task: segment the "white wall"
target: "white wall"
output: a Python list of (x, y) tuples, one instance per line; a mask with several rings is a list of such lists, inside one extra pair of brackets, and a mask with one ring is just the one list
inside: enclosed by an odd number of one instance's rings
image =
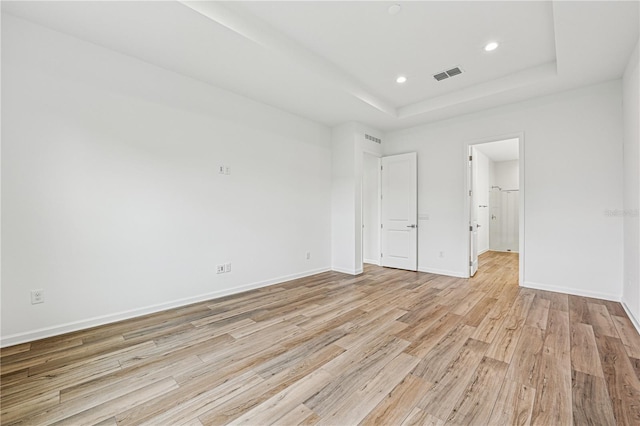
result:
[(362, 183), (363, 182), (362, 196), (363, 244), (363, 261), (366, 263), (379, 264), (380, 248), (380, 219), (379, 215), (380, 209), (379, 181), (380, 173), (380, 161), (378, 157), (364, 152)]
[(622, 91), (623, 95), (624, 130), (624, 236), (624, 286), (622, 300), (640, 333), (640, 219), (639, 215), (640, 203), (640, 125), (639, 88), (640, 75), (639, 71), (640, 65), (639, 45), (637, 44), (624, 74)]
[[(142, 62), (5, 15), (2, 19), (2, 345), (16, 343), (322, 271), (330, 269), (331, 137), (329, 128)], [(31, 305), (28, 291), (40, 288), (45, 289), (45, 304)], [(216, 275), (216, 263), (232, 262), (232, 273)], [(232, 175), (218, 175), (219, 163), (230, 167)]]
[(519, 189), (519, 160), (512, 160), (510, 161), (499, 161), (493, 162), (494, 171), (493, 176), (493, 181), (491, 182), (491, 186), (498, 186), (503, 190), (510, 190)]
[(464, 216), (466, 143), (482, 140), (498, 139), (502, 136), (524, 133), (524, 154), (526, 191), (525, 198), (525, 259), (524, 284), (528, 286), (610, 299), (619, 299), (622, 292), (622, 222), (606, 216), (604, 210), (622, 206), (622, 133), (621, 87), (618, 80), (443, 121), (387, 134), (384, 147), (385, 155), (414, 151), (418, 151), (419, 215), (429, 215), (429, 220), (422, 221), (419, 236), (419, 270), (439, 272), (446, 271), (453, 275), (464, 276), (467, 266), (466, 249), (468, 242)]
[(355, 142), (355, 123), (347, 123), (332, 129), (332, 185), (331, 242), (331, 265), (333, 270), (346, 273), (356, 273), (359, 267), (356, 260), (356, 245), (360, 246), (360, 242), (356, 240), (356, 205)]
[(382, 134), (376, 130), (355, 122), (351, 122), (332, 128), (332, 227), (331, 231), (332, 239), (332, 269), (336, 271), (351, 274), (357, 274), (362, 273), (363, 260), (362, 245), (362, 194), (363, 154), (367, 152), (376, 156), (380, 156), (382, 151), (381, 145), (365, 139), (365, 133), (380, 138)]

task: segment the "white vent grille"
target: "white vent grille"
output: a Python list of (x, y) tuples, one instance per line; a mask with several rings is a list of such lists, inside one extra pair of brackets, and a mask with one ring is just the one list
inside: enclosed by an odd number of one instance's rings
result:
[(365, 134), (365, 139), (370, 140), (376, 143), (381, 144), (381, 139), (370, 135), (369, 134)]

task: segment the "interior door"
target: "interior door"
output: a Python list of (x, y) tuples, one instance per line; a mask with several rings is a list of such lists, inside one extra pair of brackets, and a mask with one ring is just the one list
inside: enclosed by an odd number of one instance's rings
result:
[(381, 266), (417, 271), (417, 152), (385, 157), (382, 158), (381, 181), (381, 210), (382, 242)]
[(470, 268), (470, 277), (474, 276), (478, 269), (478, 214), (475, 189), (476, 183), (476, 167), (474, 166), (473, 155), (472, 156), (473, 150), (471, 146), (469, 149), (469, 169), (468, 173), (469, 181), (469, 206), (470, 216), (469, 225), (470, 239), (469, 237), (470, 245), (470, 260), (469, 264)]

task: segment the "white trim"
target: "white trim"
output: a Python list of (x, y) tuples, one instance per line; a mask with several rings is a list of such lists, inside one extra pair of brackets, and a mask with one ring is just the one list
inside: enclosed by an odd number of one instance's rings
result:
[(530, 282), (523, 282), (522, 287), (541, 290), (573, 295), (594, 298), (611, 301), (620, 302), (620, 295), (613, 293), (606, 293), (602, 292), (585, 290), (553, 285)]
[(434, 274), (454, 277), (461, 278), (469, 278), (467, 273), (466, 277), (464, 272), (456, 271), (445, 270), (432, 268), (428, 268), (418, 267), (418, 271), (421, 272), (430, 273)]
[(380, 264), (379, 260), (367, 259), (363, 259), (363, 263), (372, 264), (379, 266), (380, 266)]
[(331, 267), (331, 271), (352, 275), (357, 275), (363, 273), (363, 268), (355, 269), (350, 269), (338, 267)]
[(0, 347), (5, 347), (72, 332), (121, 321), (170, 309), (184, 306), (199, 302), (210, 300), (247, 291), (317, 274), (331, 270), (329, 267), (317, 269), (275, 278), (218, 291), (149, 306), (91, 318), (15, 334), (0, 337)]
[(627, 315), (639, 334), (640, 334), (640, 320), (634, 316), (631, 310), (626, 304), (623, 300), (620, 302)]
[(481, 251), (478, 252), (478, 256), (479, 256), (489, 251), (491, 251), (491, 250), (487, 248), (488, 249), (485, 249)]

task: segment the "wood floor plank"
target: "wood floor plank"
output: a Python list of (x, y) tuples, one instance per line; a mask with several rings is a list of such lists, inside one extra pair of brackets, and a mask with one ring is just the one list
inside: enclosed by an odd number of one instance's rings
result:
[(417, 366), (413, 369), (412, 374), (431, 382), (437, 381), (446, 373), (448, 365), (453, 361), (464, 345), (473, 333), (474, 329), (461, 322), (454, 328), (435, 345), (433, 349), (424, 355)]
[(545, 330), (547, 326), (548, 316), (549, 311), (551, 303), (550, 300), (535, 296), (528, 314), (525, 324), (527, 325), (536, 327)]
[(575, 424), (582, 425), (616, 425), (616, 421), (604, 378), (595, 376), (574, 370), (572, 373), (572, 387), (573, 417)]
[(498, 300), (494, 298), (488, 297), (483, 297), (464, 317), (465, 324), (474, 327), (478, 327), (482, 321), (489, 313), (495, 305)]
[(640, 380), (640, 359), (632, 358), (630, 359), (633, 369), (634, 369), (639, 380)]
[(472, 378), (473, 373), (477, 368), (487, 349), (488, 344), (472, 339), (468, 339), (463, 348), (458, 355), (449, 365), (446, 373), (438, 382), (433, 384), (426, 392), (425, 395), (418, 405), (419, 408), (439, 419), (447, 419)]
[(598, 377), (603, 377), (603, 372), (593, 330), (593, 328), (589, 325), (579, 323), (575, 324), (570, 324), (571, 332), (571, 361), (573, 370)]
[(234, 377), (218, 386), (193, 396), (182, 404), (176, 404), (141, 423), (151, 426), (162, 424), (175, 424), (185, 419), (191, 420), (209, 411), (258, 384), (264, 381), (261, 377), (254, 372), (250, 370), (242, 374)]
[[(330, 362), (323, 366), (322, 369), (332, 374), (333, 380), (304, 402), (306, 406), (310, 408), (321, 417), (329, 415), (341, 405), (343, 400), (375, 377), (381, 370), (407, 347), (408, 342), (395, 338), (390, 338), (389, 340), (365, 357), (345, 371), (336, 370), (335, 365)], [(335, 359), (350, 356), (349, 350)]]
[(549, 319), (547, 328), (544, 339), (543, 348), (543, 353), (556, 358), (564, 365), (570, 365), (570, 325), (568, 313), (553, 309), (549, 310)]
[(375, 425), (380, 426), (400, 424), (409, 416), (423, 396), (422, 391), (432, 385), (423, 379), (408, 373), (403, 379), (369, 414), (361, 423), (363, 425)]
[(604, 304), (596, 303), (588, 303), (588, 307), (592, 325), (596, 336), (608, 336), (616, 338), (619, 337), (614, 323), (607, 308)]
[(480, 363), (466, 389), (447, 419), (447, 423), (468, 425), (477, 424), (488, 424), (492, 411), (500, 389), (500, 385), (503, 381), (508, 367), (506, 363), (492, 359), (485, 356)]
[(373, 378), (344, 399), (340, 406), (338, 406), (330, 413), (322, 417), (318, 425), (353, 424), (359, 424), (378, 404), (415, 366), (419, 361), (419, 359), (405, 353), (401, 353), (382, 368), (378, 374)]
[[(570, 364), (563, 362), (562, 358), (557, 358), (551, 355), (543, 354), (541, 358), (541, 363), (536, 388), (536, 398), (532, 415), (532, 425), (564, 425), (573, 424), (571, 390), (571, 375)], [(561, 312), (564, 314), (568, 317), (568, 312)]]
[(255, 424), (347, 425), (452, 424), (476, 425), (529, 424), (640, 424), (640, 339), (619, 303), (518, 287), (518, 254), (489, 252), (480, 256), (478, 274), (466, 279), (365, 265), (363, 273), (357, 276), (329, 272), (102, 326), (2, 349), (0, 353), (0, 424), (192, 425)]
[(616, 420), (618, 424), (630, 425), (640, 424), (640, 381), (634, 371), (630, 361), (627, 357), (625, 348), (621, 340), (608, 336), (599, 336), (596, 340), (600, 356), (607, 388), (610, 398)]
[(533, 326), (525, 325), (522, 334), (508, 368), (507, 379), (519, 383), (517, 384), (525, 385), (529, 388), (535, 388), (543, 350), (543, 331), (538, 328)]
[(627, 353), (629, 357), (638, 359), (640, 356), (640, 336), (629, 319), (627, 317), (623, 317), (612, 315), (611, 317), (618, 333), (625, 347)]
[(249, 425), (270, 424), (274, 423), (301, 404), (306, 399), (315, 394), (332, 380), (333, 376), (324, 370), (319, 369), (304, 377), (295, 383), (247, 412), (238, 418), (229, 423), (231, 425)]
[(401, 424), (401, 426), (443, 426), (446, 422), (416, 407), (405, 420)]
[(503, 382), (490, 418), (487, 424), (492, 425), (530, 425), (536, 393), (536, 389), (508, 378)]
[(118, 392), (106, 395), (101, 393), (84, 398), (76, 399), (60, 404), (53, 408), (26, 418), (27, 424), (55, 423), (71, 425), (86, 424), (94, 424), (110, 418), (116, 413), (144, 403), (177, 387), (177, 383), (171, 378), (167, 378), (140, 388), (132, 387), (128, 389), (122, 389)]

